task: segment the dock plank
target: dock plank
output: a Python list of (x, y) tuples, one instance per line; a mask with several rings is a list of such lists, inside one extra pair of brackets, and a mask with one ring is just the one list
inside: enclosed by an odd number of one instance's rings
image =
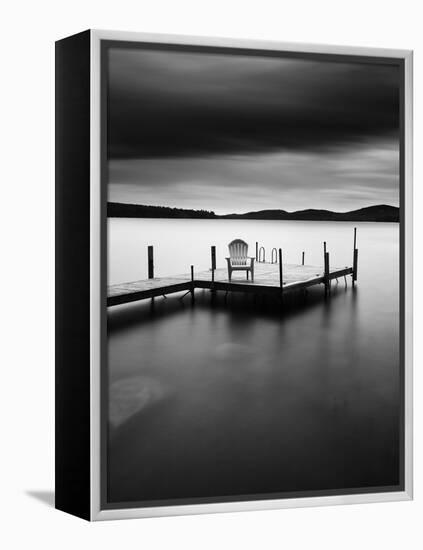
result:
[(128, 294), (145, 290), (145, 291), (178, 285), (182, 282), (190, 282), (189, 277), (168, 277), (164, 278), (160, 278), (148, 279), (137, 281), (113, 285), (108, 286), (108, 297), (115, 296), (124, 294)]

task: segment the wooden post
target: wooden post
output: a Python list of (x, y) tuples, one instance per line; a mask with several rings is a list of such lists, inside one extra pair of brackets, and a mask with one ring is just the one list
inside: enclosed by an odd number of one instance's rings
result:
[(211, 260), (212, 278), (212, 282), (214, 282), (214, 274), (216, 267), (216, 248), (215, 246), (211, 246)]
[(327, 248), (327, 244), (325, 240), (323, 244), (324, 256), (324, 277), (325, 295), (326, 295), (328, 291), (328, 263)]
[(358, 259), (358, 250), (356, 245), (357, 243), (357, 228), (354, 228), (354, 238), (353, 259), (353, 266), (352, 281), (353, 287), (357, 279)]
[(151, 246), (148, 246), (148, 276), (149, 280), (154, 278), (154, 255), (153, 246), (149, 245)]
[(194, 297), (194, 267), (195, 266), (191, 265), (191, 295), (193, 299)]
[(330, 281), (329, 276), (330, 272), (329, 259), (329, 252), (325, 252), (324, 274), (325, 282), (325, 293), (327, 293), (330, 289)]
[(282, 250), (280, 247), (278, 252), (279, 258), (279, 271), (280, 287), (282, 293), (283, 291), (283, 273), (282, 254)]
[(302, 253), (302, 264), (304, 267), (305, 254), (304, 250)]
[(256, 242), (256, 263), (258, 260), (258, 242)]
[(354, 251), (353, 270), (353, 283), (357, 281), (357, 277), (358, 261), (358, 251), (357, 247)]
[(329, 293), (328, 292), (328, 288), (329, 278), (328, 279), (329, 273), (329, 258), (326, 245), (326, 241), (323, 241), (323, 274), (325, 289), (325, 294)]

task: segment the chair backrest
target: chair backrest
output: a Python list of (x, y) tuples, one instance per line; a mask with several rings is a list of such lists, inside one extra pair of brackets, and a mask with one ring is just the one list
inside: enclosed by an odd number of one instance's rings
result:
[(232, 265), (247, 265), (248, 249), (248, 244), (244, 241), (240, 239), (235, 239), (228, 245), (229, 253)]

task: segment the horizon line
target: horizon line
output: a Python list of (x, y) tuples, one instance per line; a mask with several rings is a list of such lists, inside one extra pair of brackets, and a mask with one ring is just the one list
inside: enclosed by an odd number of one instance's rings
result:
[(216, 214), (214, 210), (210, 210), (203, 208), (168, 206), (154, 204), (145, 204), (130, 202), (130, 203), (111, 200), (107, 200), (107, 204), (116, 204), (132, 206), (158, 208), (166, 208), (178, 210), (184, 210), (202, 212), (200, 211), (212, 213), (216, 216), (239, 215), (243, 215), (251, 213), (256, 213), (266, 211), (285, 212), (288, 214), (293, 214), (308, 211), (317, 211), (334, 213), (339, 214), (345, 214), (368, 208), (383, 207), (395, 208), (399, 210), (400, 206), (394, 206), (390, 204), (382, 203), (364, 206), (344, 211), (325, 209), (327, 208), (303, 208), (299, 210), (285, 210), (282, 208), (263, 208), (259, 210), (249, 210), (241, 212), (230, 212), (222, 214)]

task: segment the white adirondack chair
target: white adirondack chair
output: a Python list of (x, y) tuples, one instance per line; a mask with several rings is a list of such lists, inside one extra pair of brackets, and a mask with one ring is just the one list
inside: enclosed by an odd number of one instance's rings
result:
[(249, 278), (249, 273), (251, 273), (251, 279), (254, 283), (254, 257), (248, 257), (248, 244), (244, 241), (240, 239), (235, 239), (228, 245), (229, 253), (229, 257), (227, 257), (228, 275), (229, 281), (231, 281), (232, 273), (234, 271), (246, 271), (247, 281)]

